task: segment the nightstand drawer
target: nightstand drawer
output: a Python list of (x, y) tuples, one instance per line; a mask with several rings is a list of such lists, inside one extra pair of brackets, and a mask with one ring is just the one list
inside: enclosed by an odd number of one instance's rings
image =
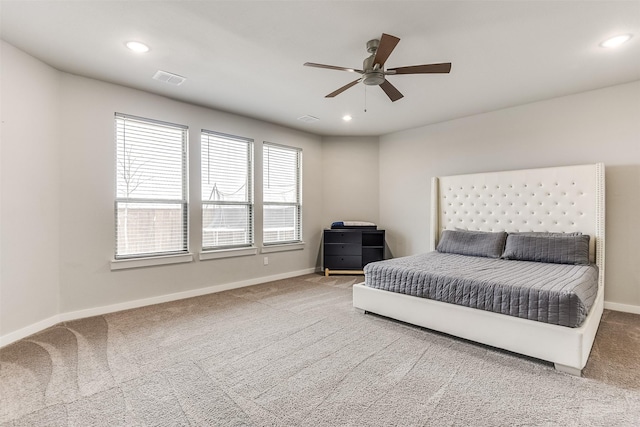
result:
[(324, 243), (352, 243), (356, 244), (361, 245), (362, 241), (362, 235), (360, 231), (343, 231), (329, 230), (325, 230), (324, 237)]
[(326, 243), (324, 247), (326, 257), (327, 256), (332, 256), (337, 255), (341, 256), (350, 255), (358, 256), (361, 255), (361, 245), (353, 243)]
[(347, 269), (362, 269), (362, 260), (361, 256), (324, 256), (325, 263), (324, 268), (332, 269), (336, 270)]

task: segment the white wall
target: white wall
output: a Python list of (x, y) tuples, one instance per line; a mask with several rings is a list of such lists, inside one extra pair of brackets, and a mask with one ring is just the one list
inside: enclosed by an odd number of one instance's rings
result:
[[(322, 149), (320, 137), (246, 118), (184, 103), (136, 90), (63, 73), (61, 90), (64, 95), (61, 111), (62, 130), (60, 236), (60, 254), (61, 312), (69, 312), (180, 292), (312, 269), (317, 265), (322, 225)], [(204, 129), (253, 138), (255, 155), (256, 243), (260, 243), (262, 232), (262, 215), (259, 207), (262, 200), (262, 142), (266, 141), (303, 148), (303, 236), (306, 246), (304, 250), (268, 254), (269, 266), (263, 266), (263, 255), (201, 261), (189, 263), (115, 271), (109, 269), (114, 250), (114, 215), (115, 173), (114, 111), (189, 126), (190, 166), (190, 251), (197, 253), (201, 243), (200, 183), (200, 150), (199, 132)]]
[(1, 142), (0, 169), (1, 189), (0, 228), (1, 232), (0, 285), (0, 337), (57, 314), (59, 301), (59, 204), (60, 188), (59, 169), (60, 141), (58, 117), (55, 112), (59, 110), (59, 72), (4, 42), (0, 41), (2, 71), (1, 76)]
[(428, 251), (430, 211), (430, 180), (432, 176), (604, 162), (606, 167), (606, 301), (629, 306), (640, 311), (640, 175), (640, 81), (631, 83), (520, 106), (396, 133), (380, 137), (380, 224), (387, 229), (387, 240), (394, 257)]
[(324, 175), (323, 196), (323, 210), (324, 226), (329, 227), (332, 221), (351, 220), (359, 220), (377, 223), (379, 219), (379, 152), (378, 137), (323, 137), (322, 142), (322, 150)]

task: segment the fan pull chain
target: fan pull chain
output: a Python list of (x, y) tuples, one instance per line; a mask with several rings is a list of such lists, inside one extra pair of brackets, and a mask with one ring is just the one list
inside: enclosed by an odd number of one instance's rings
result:
[(364, 90), (365, 88), (364, 95), (364, 111), (366, 114), (367, 110), (367, 96), (366, 98), (367, 92), (367, 87), (368, 86), (364, 85)]

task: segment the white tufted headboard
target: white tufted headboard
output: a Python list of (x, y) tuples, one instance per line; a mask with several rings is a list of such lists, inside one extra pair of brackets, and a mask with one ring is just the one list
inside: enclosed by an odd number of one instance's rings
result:
[(441, 232), (446, 229), (462, 228), (470, 230), (515, 232), (519, 231), (580, 232), (591, 235), (590, 257), (600, 267), (600, 285), (603, 285), (604, 271), (605, 207), (604, 164), (598, 164), (461, 175), (445, 177), (433, 177), (432, 182), (432, 203), (431, 250), (435, 250)]

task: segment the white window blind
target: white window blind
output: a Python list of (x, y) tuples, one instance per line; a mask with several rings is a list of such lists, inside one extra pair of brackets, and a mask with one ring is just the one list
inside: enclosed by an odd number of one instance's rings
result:
[(202, 243), (203, 249), (216, 249), (251, 246), (253, 242), (253, 190), (252, 167), (253, 140), (209, 131), (202, 130), (201, 139), (201, 172), (202, 204)]
[(187, 127), (115, 113), (116, 151), (116, 196), (115, 205), (116, 227), (116, 259), (184, 253), (188, 252), (188, 212), (186, 174)]
[(301, 215), (301, 175), (302, 153), (300, 149), (265, 142), (263, 146), (263, 241), (265, 245), (300, 242), (302, 238)]

